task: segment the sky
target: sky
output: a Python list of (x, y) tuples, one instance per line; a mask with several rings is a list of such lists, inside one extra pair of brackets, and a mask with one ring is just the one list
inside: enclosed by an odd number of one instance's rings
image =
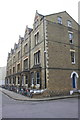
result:
[(78, 23), (78, 4), (79, 0), (0, 0), (0, 67), (6, 66), (7, 62), (8, 51), (9, 53), (12, 47), (13, 49), (14, 47), (14, 43), (18, 43), (19, 35), (24, 36), (24, 31), (25, 33), (26, 24), (27, 26), (33, 28), (33, 24), (36, 11), (37, 9), (40, 14), (45, 15), (51, 14), (63, 11), (67, 11)]

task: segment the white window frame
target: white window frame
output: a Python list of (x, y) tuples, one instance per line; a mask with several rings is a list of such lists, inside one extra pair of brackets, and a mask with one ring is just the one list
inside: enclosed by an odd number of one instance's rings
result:
[[(73, 33), (71, 32), (69, 32), (69, 36), (70, 44), (73, 44)], [(70, 36), (71, 34), (71, 38)], [(72, 43), (71, 41), (72, 39)]]
[(61, 24), (62, 24), (62, 17), (58, 16), (57, 20), (58, 18), (58, 23)]
[(68, 27), (72, 27), (72, 21), (68, 20), (67, 23)]

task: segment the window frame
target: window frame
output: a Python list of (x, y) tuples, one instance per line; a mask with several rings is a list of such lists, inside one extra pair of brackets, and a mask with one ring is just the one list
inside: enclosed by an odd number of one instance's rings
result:
[(62, 17), (58, 16), (57, 18), (58, 22), (58, 24), (62, 24)]
[[(75, 64), (76, 62), (75, 55), (75, 51), (70, 51), (72, 52), (70, 53), (71, 55), (71, 60), (72, 64)], [(71, 53), (74, 53), (72, 55)]]
[(35, 53), (34, 54), (34, 65), (39, 65), (40, 63), (40, 58), (41, 60), (40, 55), (40, 50)]
[(17, 72), (21, 71), (20, 70), (20, 63), (18, 63), (17, 66)]
[(14, 66), (13, 68), (13, 74), (14, 74), (16, 69), (15, 68)]
[[(73, 44), (73, 32), (70, 32), (68, 33), (70, 44)], [(71, 38), (70, 36), (71, 34)], [(71, 41), (72, 41), (72, 42), (71, 43)]]
[[(28, 58), (27, 58), (25, 60), (24, 58), (23, 65), (24, 63), (23, 67), (24, 65), (24, 70), (28, 69)], [(27, 67), (25, 69), (25, 61), (27, 61)]]
[(67, 20), (67, 23), (68, 27), (72, 28), (72, 21), (71, 20)]
[(24, 53), (28, 52), (28, 44), (27, 42), (24, 46)]
[(40, 34), (38, 30), (37, 33), (34, 34), (35, 46), (39, 43), (39, 38)]
[[(40, 83), (40, 72), (36, 72), (36, 85), (39, 85)], [(39, 77), (37, 76), (39, 73)]]

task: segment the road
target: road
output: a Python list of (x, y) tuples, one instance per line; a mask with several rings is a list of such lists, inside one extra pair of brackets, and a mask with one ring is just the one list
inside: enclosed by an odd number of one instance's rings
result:
[(5, 118), (78, 118), (78, 99), (76, 98), (63, 99), (48, 101), (40, 101), (36, 102), (28, 101), (18, 101), (14, 100), (3, 94), (2, 95), (2, 117)]

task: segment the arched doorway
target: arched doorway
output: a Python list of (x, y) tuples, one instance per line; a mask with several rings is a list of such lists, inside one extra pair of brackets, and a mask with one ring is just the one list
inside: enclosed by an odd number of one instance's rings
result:
[(79, 76), (78, 75), (76, 72), (72, 72), (71, 75), (72, 83), (72, 87), (76, 89), (77, 89), (77, 80)]

